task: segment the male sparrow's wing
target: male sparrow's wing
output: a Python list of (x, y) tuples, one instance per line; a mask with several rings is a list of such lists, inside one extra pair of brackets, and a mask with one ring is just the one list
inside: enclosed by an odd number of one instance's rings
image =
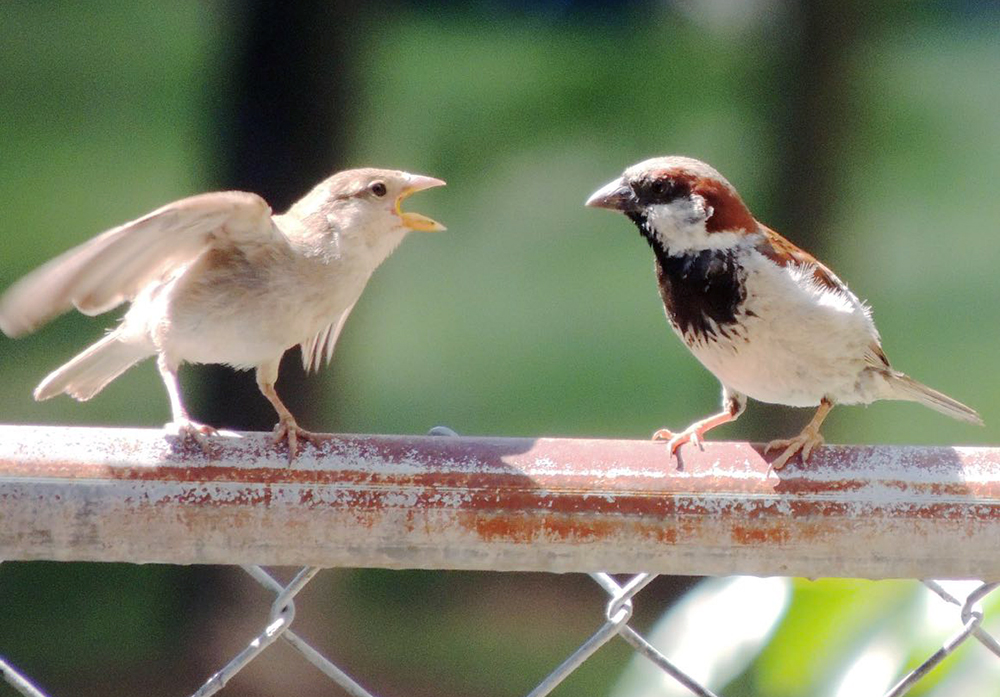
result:
[(245, 243), (287, 243), (272, 223), (270, 206), (256, 194), (234, 191), (197, 195), (168, 204), (140, 218), (107, 231), (53, 259), (21, 279), (0, 300), (0, 330), (12, 338), (33, 331), (50, 319), (74, 307), (88, 316), (99, 314), (133, 298), (147, 284), (192, 261), (209, 247)]
[(869, 367), (880, 370), (890, 370), (890, 364), (881, 346), (879, 333), (871, 320), (870, 309), (853, 295), (844, 282), (839, 279), (832, 271), (807, 252), (798, 247), (775, 231), (758, 223), (763, 238), (755, 247), (758, 251), (781, 267), (795, 265), (807, 273), (816, 287), (847, 300), (861, 311), (866, 320), (871, 340), (863, 358)]
[(828, 268), (807, 252), (798, 247), (775, 231), (762, 224), (758, 223), (758, 227), (763, 238), (754, 248), (779, 266), (784, 267), (794, 264), (811, 270), (813, 280), (818, 284), (832, 291), (844, 293), (849, 292), (846, 285)]

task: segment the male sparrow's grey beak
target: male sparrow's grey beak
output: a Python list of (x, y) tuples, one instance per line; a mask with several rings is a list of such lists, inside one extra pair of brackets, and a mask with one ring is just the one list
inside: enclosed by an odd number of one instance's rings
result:
[(609, 183), (591, 195), (586, 202), (585, 206), (621, 211), (635, 210), (637, 205), (633, 190), (619, 178)]
[(417, 213), (409, 212), (403, 212), (401, 208), (402, 202), (412, 194), (422, 190), (446, 185), (445, 181), (429, 176), (409, 174), (407, 178), (407, 183), (395, 201), (395, 212), (400, 218), (404, 227), (417, 231), (430, 232), (446, 230), (445, 226), (430, 218)]

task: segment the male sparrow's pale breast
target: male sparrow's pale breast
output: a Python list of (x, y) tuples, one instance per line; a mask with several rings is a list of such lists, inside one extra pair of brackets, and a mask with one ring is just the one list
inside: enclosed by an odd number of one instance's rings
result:
[(727, 386), (761, 401), (799, 406), (817, 405), (824, 396), (846, 403), (873, 401), (878, 387), (866, 374), (866, 352), (878, 338), (866, 307), (845, 286), (824, 284), (814, 273), (815, 268), (807, 264), (779, 265), (748, 244), (725, 250), (706, 250), (674, 257), (657, 254), (657, 277), (669, 322), (696, 357)]

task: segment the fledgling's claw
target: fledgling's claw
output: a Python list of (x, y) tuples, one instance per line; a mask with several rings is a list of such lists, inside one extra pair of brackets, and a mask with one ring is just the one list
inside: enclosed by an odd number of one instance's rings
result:
[(199, 446), (207, 457), (215, 457), (216, 446), (213, 440), (218, 434), (218, 430), (214, 427), (187, 419), (176, 419), (166, 424), (164, 428), (168, 434), (174, 435), (186, 442), (193, 442)]
[(298, 453), (298, 441), (300, 438), (317, 446), (324, 441), (323, 437), (319, 434), (302, 429), (292, 417), (289, 416), (280, 418), (273, 431), (273, 443), (277, 445), (283, 441), (287, 442), (289, 463), (293, 462)]

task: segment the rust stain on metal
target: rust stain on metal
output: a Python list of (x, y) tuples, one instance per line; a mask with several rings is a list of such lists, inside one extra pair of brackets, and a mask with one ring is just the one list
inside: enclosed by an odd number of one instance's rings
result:
[[(658, 443), (599, 440), (334, 436), (317, 448), (308, 447), (291, 466), (263, 433), (221, 440), (217, 459), (177, 446), (157, 431), (0, 427), (0, 557), (117, 559), (115, 550), (144, 550), (144, 560), (191, 562), (217, 559), (235, 544), (252, 562), (341, 564), (361, 559), (373, 565), (419, 566), (458, 561), (459, 568), (536, 568), (527, 562), (543, 548), (558, 560), (573, 551), (609, 561), (606, 568), (658, 568), (702, 574), (729, 554), (760, 561), (743, 571), (787, 573), (789, 568), (768, 550), (808, 549), (811, 561), (829, 555), (831, 570), (863, 541), (870, 553), (854, 555), (867, 573), (879, 573), (881, 561), (935, 547), (976, 560), (1000, 556), (1000, 450), (985, 448), (824, 447), (805, 468), (796, 463), (769, 477), (759, 446), (742, 443), (709, 443), (704, 450), (684, 447), (681, 468)], [(307, 559), (293, 556), (299, 548), (311, 550)], [(970, 562), (962, 570), (991, 570)], [(670, 566), (687, 558), (691, 567)]]
[(671, 527), (662, 526), (654, 529), (654, 537), (658, 543), (669, 545), (673, 545), (677, 544), (680, 534), (679, 530), (675, 527), (671, 526)]
[(759, 545), (778, 545), (788, 543), (791, 538), (787, 527), (773, 526), (767, 526), (751, 527), (735, 523), (731, 528), (732, 540), (738, 545), (751, 547)]
[(550, 541), (571, 541), (578, 543), (609, 538), (619, 526), (612, 522), (595, 518), (582, 519), (559, 515), (532, 516), (512, 514), (491, 516), (460, 516), (459, 521), (463, 526), (472, 529), (483, 541), (528, 544), (543, 539)]

